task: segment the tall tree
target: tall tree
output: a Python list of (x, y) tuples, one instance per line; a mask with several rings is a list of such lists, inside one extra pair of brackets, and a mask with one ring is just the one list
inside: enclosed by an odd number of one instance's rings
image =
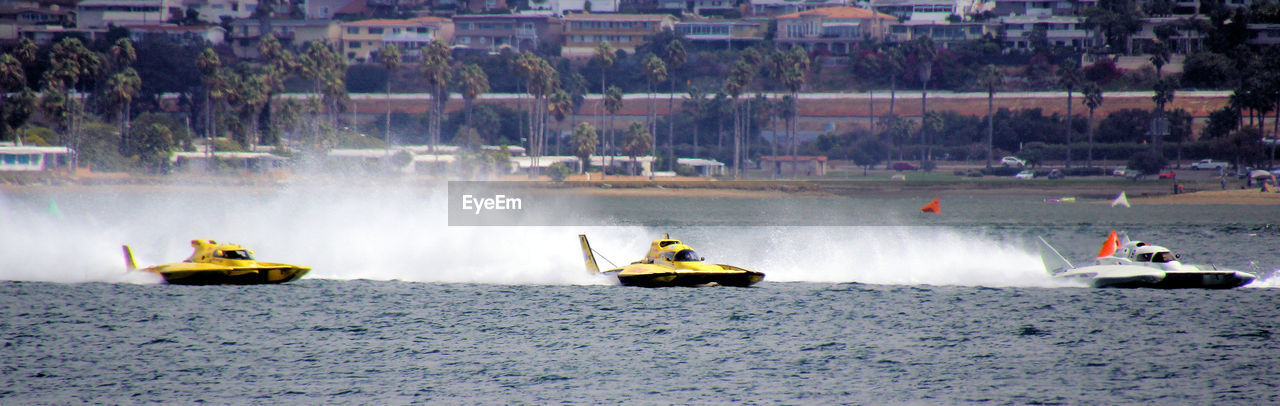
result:
[[(647, 93), (648, 99), (647, 125), (651, 134), (656, 134), (656, 110), (654, 96), (655, 84), (665, 81), (668, 73), (665, 62), (655, 55), (651, 53), (646, 55), (642, 62), (643, 72), (648, 81)], [(653, 156), (657, 157), (656, 142)]]
[(490, 88), (488, 77), (484, 70), (475, 64), (467, 64), (460, 69), (459, 73), (466, 113), (465, 121), (468, 128), (473, 128), (472, 119), (472, 110), (474, 102), (480, 95), (489, 92)]
[[(597, 45), (593, 59), (599, 65), (601, 74), (601, 81), (600, 83), (601, 95), (602, 99), (606, 93), (606, 72), (615, 62), (617, 55), (608, 41), (603, 41)], [(597, 119), (600, 123), (600, 127), (604, 127), (603, 116), (597, 105)]]
[(688, 89), (688, 97), (681, 105), (689, 115), (693, 130), (692, 144), (693, 158), (699, 158), (699, 131), (701, 122), (705, 114), (707, 105), (706, 92), (696, 86), (690, 86)]
[(584, 173), (587, 168), (590, 164), (590, 158), (595, 152), (598, 145), (597, 134), (595, 128), (586, 122), (580, 122), (574, 129), (572, 140), (574, 154), (580, 161), (580, 173)]
[[(915, 68), (922, 85), (921, 103), (922, 103), (921, 111), (922, 121), (927, 112), (927, 95), (928, 83), (932, 77), (932, 71), (933, 65), (937, 58), (937, 50), (936, 45), (930, 36), (924, 35), (912, 40), (910, 47), (916, 65)], [(924, 137), (927, 131), (921, 131), (921, 161), (930, 160), (929, 153), (929, 143)]]
[(608, 126), (604, 128), (608, 133), (608, 140), (605, 153), (610, 157), (609, 165), (613, 165), (612, 157), (617, 154), (617, 146), (615, 138), (616, 129), (615, 131), (614, 119), (616, 115), (624, 106), (624, 95), (621, 89), (616, 86), (609, 86), (604, 95), (604, 106), (608, 114), (609, 121)]
[(1162, 76), (1162, 68), (1169, 62), (1171, 55), (1169, 48), (1164, 42), (1157, 41), (1154, 44), (1149, 60), (1155, 68), (1157, 73), (1156, 77), (1158, 78)]
[(1103, 94), (1100, 86), (1095, 82), (1089, 82), (1084, 85), (1083, 91), (1084, 95), (1083, 102), (1089, 110), (1088, 127), (1088, 140), (1087, 167), (1092, 167), (1092, 157), (1094, 126), (1094, 111), (1101, 106), (1103, 102)]
[(798, 143), (797, 139), (798, 127), (798, 93), (803, 87), (806, 81), (805, 76), (810, 66), (810, 60), (806, 51), (800, 47), (793, 47), (787, 54), (781, 76), (783, 84), (797, 104), (797, 108), (792, 110), (789, 129), (793, 170), (798, 163)]
[(123, 143), (129, 143), (129, 121), (131, 116), (130, 112), (133, 96), (137, 94), (141, 87), (141, 82), (136, 71), (131, 67), (137, 59), (136, 52), (129, 38), (119, 38), (109, 50), (108, 55), (111, 67), (116, 72), (108, 81), (108, 97), (110, 104), (118, 105), (118, 123), (120, 127), (121, 139)]
[(1066, 116), (1064, 120), (1065, 127), (1064, 132), (1064, 140), (1066, 148), (1066, 154), (1065, 167), (1069, 168), (1071, 165), (1071, 142), (1072, 112), (1071, 114), (1073, 92), (1084, 80), (1082, 71), (1076, 60), (1068, 60), (1059, 67), (1059, 84), (1067, 91), (1067, 103)]
[(0, 124), (0, 139), (17, 139), (17, 130), (26, 120), (30, 113), (30, 105), (32, 101), (28, 97), (31, 93), (28, 87), (22, 61), (10, 54), (0, 54), (0, 120), (4, 120)]
[(102, 63), (101, 58), (95, 53), (86, 48), (78, 38), (70, 37), (65, 37), (53, 46), (51, 50), (49, 70), (46, 71), (46, 83), (54, 85), (51, 89), (58, 89), (66, 92), (65, 99), (67, 108), (65, 110), (69, 115), (69, 122), (71, 141), (68, 146), (71, 150), (71, 169), (74, 173), (79, 164), (78, 159), (81, 132), (79, 123), (84, 114), (84, 99), (86, 92), (80, 92), (81, 100), (74, 98), (72, 93), (83, 80), (95, 76), (100, 72)]
[(434, 151), (441, 141), (441, 126), (445, 100), (448, 96), (447, 86), (451, 80), (452, 74), (449, 63), (450, 51), (448, 45), (436, 39), (421, 49), (423, 61), (420, 67), (420, 73), (425, 82), (430, 86), (432, 103), (428, 136)]
[[(555, 155), (560, 155), (561, 151), (562, 135), (560, 129), (565, 119), (571, 117), (573, 113), (573, 105), (571, 97), (568, 92), (561, 89), (557, 89), (549, 96), (548, 105), (549, 114), (557, 121), (557, 128), (553, 133), (555, 145)], [(598, 146), (601, 143), (597, 142)]]
[(629, 126), (624, 136), (623, 143), (623, 151), (632, 161), (632, 176), (636, 175), (635, 170), (638, 166), (637, 157), (646, 154), (651, 150), (652, 138), (645, 127), (637, 122), (632, 122)]
[(993, 138), (994, 116), (993, 103), (994, 95), (999, 87), (1003, 84), (1003, 75), (996, 66), (988, 64), (981, 71), (979, 78), (979, 83), (988, 93), (988, 109), (987, 120), (985, 166), (988, 169), (992, 167), (993, 151)]
[(676, 160), (674, 156), (674, 124), (675, 120), (674, 115), (674, 97), (678, 80), (676, 76), (676, 70), (683, 66), (686, 62), (687, 54), (682, 40), (677, 38), (667, 43), (663, 50), (662, 59), (666, 65), (668, 72), (668, 80), (671, 86), (670, 88), (668, 110), (668, 157), (669, 169), (674, 170), (676, 166)]
[(220, 58), (212, 48), (206, 47), (200, 54), (196, 62), (197, 67), (200, 72), (205, 89), (205, 116), (204, 120), (206, 141), (206, 157), (211, 159), (214, 145), (213, 141), (216, 136), (216, 128), (214, 119), (215, 111), (213, 102), (221, 99), (222, 91), (217, 74), (221, 67)]
[[(391, 138), (391, 92), (392, 82), (395, 77), (395, 72), (401, 64), (401, 54), (397, 46), (393, 43), (386, 43), (378, 55), (381, 63), (387, 72), (386, 85), (385, 83), (386, 93), (386, 112), (384, 126), (384, 143), (388, 153), (392, 143)], [(470, 112), (468, 108), (467, 128), (471, 128), (470, 117)]]
[(284, 90), (285, 79), (297, 66), (298, 62), (294, 53), (284, 48), (273, 34), (267, 34), (259, 42), (258, 48), (259, 54), (265, 64), (263, 72), (268, 91), (263, 115), (267, 118), (267, 125), (271, 138), (271, 143), (276, 144), (282, 141), (278, 130), (283, 127), (276, 124), (275, 103), (275, 96)]
[(1165, 114), (1164, 109), (1167, 104), (1173, 101), (1177, 85), (1176, 79), (1172, 78), (1162, 78), (1156, 82), (1153, 89), (1154, 93), (1152, 99), (1157, 108), (1157, 119), (1160, 123), (1159, 128), (1151, 128), (1153, 149), (1158, 156), (1163, 157), (1162, 142), (1166, 131), (1168, 131), (1168, 120)]

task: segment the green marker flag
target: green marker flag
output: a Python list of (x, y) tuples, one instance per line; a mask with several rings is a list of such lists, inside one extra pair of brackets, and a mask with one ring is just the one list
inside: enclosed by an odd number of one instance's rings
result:
[(56, 202), (52, 197), (50, 200), (47, 210), (48, 214), (53, 217), (62, 217), (62, 214)]

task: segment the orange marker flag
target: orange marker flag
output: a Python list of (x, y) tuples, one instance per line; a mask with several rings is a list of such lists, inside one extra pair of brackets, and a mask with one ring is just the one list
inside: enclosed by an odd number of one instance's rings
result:
[(1110, 256), (1114, 254), (1119, 244), (1117, 234), (1113, 229), (1104, 243), (1101, 248), (1097, 256), (1099, 258), (1103, 257)]
[(934, 213), (939, 214), (941, 213), (940, 204), (940, 198), (936, 198), (931, 202), (921, 208), (921, 211), (927, 213)]

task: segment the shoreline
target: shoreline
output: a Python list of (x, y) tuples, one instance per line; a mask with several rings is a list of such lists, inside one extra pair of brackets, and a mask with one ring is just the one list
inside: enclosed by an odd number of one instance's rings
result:
[[(1107, 203), (1122, 190), (1127, 194), (1132, 204), (1196, 204), (1251, 205), (1280, 204), (1280, 192), (1260, 192), (1256, 189), (1209, 190), (1172, 194), (1168, 183), (1159, 181), (1119, 182), (1107, 178), (1025, 182), (990, 179), (951, 181), (916, 181), (819, 179), (811, 180), (721, 180), (698, 178), (681, 178), (650, 180), (642, 177), (610, 177), (603, 180), (575, 177), (559, 183), (516, 177), (492, 182), (508, 187), (529, 189), (544, 193), (562, 193), (609, 197), (659, 197), (775, 199), (798, 198), (890, 198), (943, 197), (963, 195), (1038, 197), (1048, 199), (1070, 197)], [(323, 186), (441, 188), (447, 181), (430, 178), (398, 177), (377, 178), (319, 177), (232, 176), (194, 177), (92, 176), (73, 178), (27, 179), (21, 182), (0, 183), (0, 193), (76, 193), (89, 191), (152, 192), (168, 190), (186, 192), (224, 192), (229, 189), (241, 193), (269, 193), (294, 187)]]

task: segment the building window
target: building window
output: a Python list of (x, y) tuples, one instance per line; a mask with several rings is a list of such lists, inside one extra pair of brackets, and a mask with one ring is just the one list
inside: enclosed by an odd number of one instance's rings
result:
[(393, 28), (392, 29), (392, 34), (399, 34), (401, 33), (401, 29), (397, 27)]
[(372, 27), (368, 28), (368, 33), (371, 34), (382, 34), (384, 30), (383, 28), (379, 27)]
[(471, 38), (469, 37), (460, 37), (458, 42), (462, 44), (470, 44), (471, 40)]
[(358, 41), (354, 41), (349, 43), (349, 48), (355, 49), (357, 48), (361, 48), (362, 46), (362, 42)]
[(357, 27), (348, 27), (347, 29), (347, 33), (350, 34), (359, 34), (359, 28)]

